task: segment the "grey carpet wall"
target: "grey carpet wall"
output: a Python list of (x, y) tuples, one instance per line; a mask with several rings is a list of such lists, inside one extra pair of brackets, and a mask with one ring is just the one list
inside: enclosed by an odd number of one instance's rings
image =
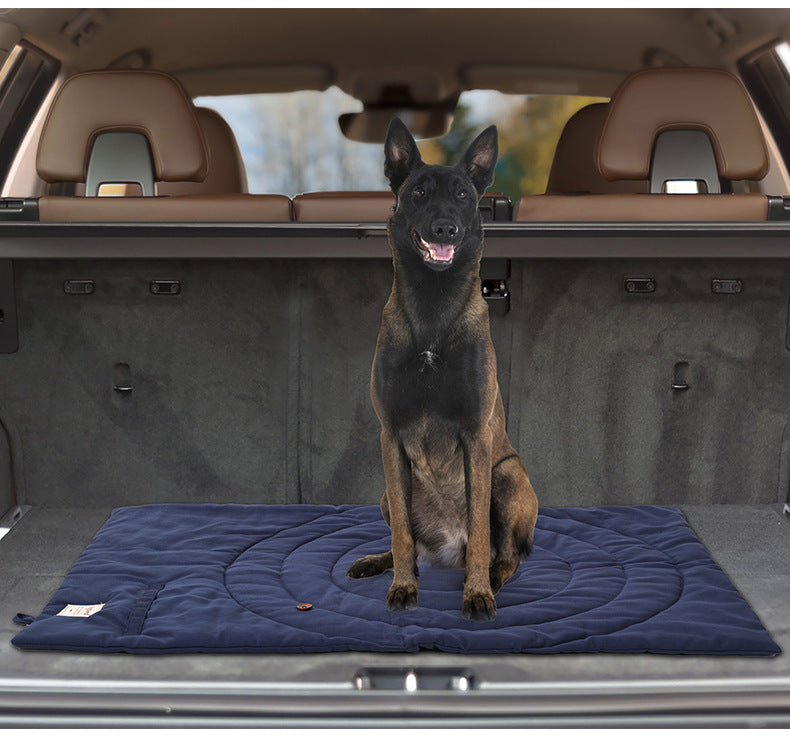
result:
[[(369, 374), (381, 312), (391, 284), (391, 264), (385, 260), (18, 261), (14, 263), (20, 339), (19, 352), (0, 356), (0, 416), (13, 443), (19, 485), (26, 502), (44, 506), (71, 504), (100, 508), (154, 502), (378, 503), (383, 488), (377, 421), (369, 400)], [(491, 319), (511, 439), (522, 454), (542, 502), (547, 505), (592, 505), (604, 503), (773, 503), (787, 493), (790, 352), (785, 348), (790, 274), (784, 261), (518, 261), (511, 263), (511, 313)], [(623, 281), (628, 276), (654, 276), (656, 293), (626, 294)], [(713, 295), (711, 278), (739, 278), (744, 284), (740, 295)], [(66, 296), (62, 287), (67, 279), (94, 279), (94, 295)], [(182, 291), (178, 296), (152, 296), (151, 280), (180, 280)], [(670, 388), (678, 362), (689, 386), (685, 392)], [(117, 364), (127, 364), (131, 394), (113, 390), (124, 374)]]

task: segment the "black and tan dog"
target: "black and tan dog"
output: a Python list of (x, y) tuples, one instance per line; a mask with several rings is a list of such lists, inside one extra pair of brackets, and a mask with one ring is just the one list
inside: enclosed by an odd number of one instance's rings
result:
[(373, 405), (381, 423), (381, 444), (386, 486), (380, 509), (392, 532), (392, 550), (358, 559), (349, 569), (348, 576), (358, 578), (378, 575), (393, 567), (394, 577), (385, 603), (390, 611), (416, 608), (418, 599), (418, 558), (438, 565), (465, 567), (462, 616), (476, 620), (492, 620), (496, 614), (495, 592), (516, 572), (521, 561), (531, 550), (538, 503), (525, 468), (506, 436), (504, 408), (497, 381), (495, 354), (490, 334), (487, 304), (481, 295), (479, 269), (482, 252), (482, 230), (478, 199), (492, 182), (498, 152), (497, 131), (492, 125), (477, 137), (456, 167), (425, 165), (408, 129), (397, 119), (391, 123), (385, 146), (385, 173), (396, 196), (396, 207), (387, 227), (394, 260), (394, 284), (384, 311), (370, 380)]

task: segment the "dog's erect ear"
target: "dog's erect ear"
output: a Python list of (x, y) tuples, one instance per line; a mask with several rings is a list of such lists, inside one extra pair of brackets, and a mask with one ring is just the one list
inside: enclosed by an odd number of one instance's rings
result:
[(419, 152), (413, 137), (407, 128), (399, 118), (393, 118), (390, 124), (385, 144), (385, 176), (395, 194), (408, 175), (414, 168), (422, 163)]
[(488, 186), (492, 184), (494, 177), (494, 172), (498, 156), (498, 135), (496, 126), (492, 125), (485, 129), (471, 144), (459, 163), (471, 177), (479, 196), (482, 196)]

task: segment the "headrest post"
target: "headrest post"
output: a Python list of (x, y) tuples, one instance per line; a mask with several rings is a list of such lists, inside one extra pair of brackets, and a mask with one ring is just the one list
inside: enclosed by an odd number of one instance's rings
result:
[(128, 183), (140, 185), (143, 196), (154, 196), (154, 172), (152, 156), (146, 137), (140, 133), (128, 132), (109, 132), (100, 134), (95, 139), (89, 160), (86, 179), (86, 196), (98, 196), (100, 185), (107, 183)]
[(721, 192), (718, 169), (715, 154), (708, 135), (700, 130), (666, 130), (658, 135), (654, 145), (651, 163), (650, 193), (663, 193), (666, 181), (691, 181), (704, 182), (706, 186), (706, 193), (717, 194)]

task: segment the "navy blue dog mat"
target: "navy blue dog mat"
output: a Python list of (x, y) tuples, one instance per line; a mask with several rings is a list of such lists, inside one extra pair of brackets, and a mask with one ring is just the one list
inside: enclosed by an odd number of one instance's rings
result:
[(492, 623), (469, 622), (460, 616), (463, 571), (421, 566), (418, 609), (390, 614), (384, 606), (392, 572), (370, 579), (350, 580), (345, 571), (360, 556), (389, 549), (389, 531), (377, 506), (172, 505), (117, 508), (77, 561), (44, 611), (12, 640), (20, 648), (132, 653), (243, 652), (281, 653), (347, 651), (413, 652), (424, 648), (459, 653), (561, 653), (582, 652), (768, 655), (780, 652), (753, 611), (701, 545), (678, 510), (651, 506), (540, 510), (533, 552), (497, 595), (498, 615)]

